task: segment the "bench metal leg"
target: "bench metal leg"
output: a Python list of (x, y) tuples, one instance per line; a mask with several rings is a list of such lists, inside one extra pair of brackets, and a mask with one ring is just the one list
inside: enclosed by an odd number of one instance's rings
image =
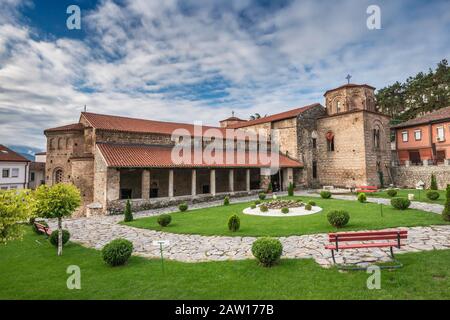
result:
[(334, 250), (331, 250), (332, 258), (334, 264), (336, 264)]
[(390, 252), (392, 259), (395, 259), (393, 251), (393, 247), (390, 247)]

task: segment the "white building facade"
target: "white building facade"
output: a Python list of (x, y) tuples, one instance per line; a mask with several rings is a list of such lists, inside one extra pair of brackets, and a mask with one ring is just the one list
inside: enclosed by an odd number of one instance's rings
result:
[(2, 145), (0, 145), (0, 190), (6, 190), (23, 189), (29, 187), (29, 167), (30, 161), (24, 157), (9, 149)]

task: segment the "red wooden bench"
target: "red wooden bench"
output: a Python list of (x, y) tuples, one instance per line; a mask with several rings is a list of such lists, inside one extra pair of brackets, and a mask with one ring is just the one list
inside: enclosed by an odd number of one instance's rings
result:
[[(391, 257), (394, 259), (393, 247), (400, 248), (403, 244), (401, 240), (407, 239), (408, 234), (408, 230), (393, 230), (391, 231), (376, 231), (354, 232), (331, 233), (328, 235), (330, 244), (325, 246), (325, 248), (331, 250), (333, 262), (336, 264), (334, 251), (338, 252), (340, 250), (368, 248), (390, 248)], [(359, 242), (361, 243), (354, 243)]]
[(375, 186), (361, 186), (357, 187), (357, 193), (371, 193), (379, 191), (377, 190), (379, 189)]
[(48, 236), (50, 236), (52, 232), (50, 228), (38, 222), (34, 222), (34, 224), (37, 230)]

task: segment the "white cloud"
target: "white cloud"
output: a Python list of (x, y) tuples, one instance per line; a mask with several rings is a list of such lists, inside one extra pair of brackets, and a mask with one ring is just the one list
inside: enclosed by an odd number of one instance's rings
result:
[[(1, 143), (44, 146), (43, 130), (48, 127), (75, 122), (85, 103), (90, 111), (166, 120), (181, 121), (201, 120), (209, 124), (217, 124), (218, 120), (231, 114), (231, 109), (244, 118), (253, 113), (269, 114), (314, 102), (322, 102), (322, 94), (326, 90), (343, 83), (346, 74), (351, 73), (355, 82), (364, 82), (380, 87), (434, 66), (440, 59), (448, 57), (450, 41), (447, 35), (450, 19), (445, 1), (435, 3), (429, 10), (406, 8), (408, 1), (382, 2), (382, 30), (370, 31), (366, 28), (366, 8), (370, 1), (294, 1), (283, 8), (266, 10), (255, 7), (253, 1), (222, 1), (192, 0), (180, 2), (175, 0), (163, 1), (127, 0), (122, 7), (109, 0), (105, 0), (93, 11), (82, 17), (87, 36), (84, 41), (61, 38), (53, 40), (41, 40), (33, 34), (18, 13), (21, 6), (32, 4), (15, 0), (6, 0), (7, 8), (0, 13), (0, 137)], [(208, 82), (212, 84), (212, 90), (221, 90), (229, 95), (210, 99), (202, 98), (197, 86)], [(222, 88), (214, 87), (221, 81)]]

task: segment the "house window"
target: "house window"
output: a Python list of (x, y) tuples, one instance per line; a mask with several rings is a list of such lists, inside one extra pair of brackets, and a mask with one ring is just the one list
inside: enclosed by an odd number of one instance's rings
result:
[(17, 186), (10, 186), (11, 191), (12, 190), (16, 190), (17, 188)]
[(438, 127), (437, 130), (437, 140), (440, 141), (445, 141), (445, 136), (444, 127), (442, 126), (443, 127)]
[(6, 186), (2, 186), (0, 189), (1, 190), (8, 190), (8, 187)]
[(404, 142), (408, 142), (408, 131), (403, 131), (402, 134), (402, 141)]
[(313, 161), (312, 166), (312, 171), (313, 179), (316, 179), (317, 177), (317, 162), (315, 161)]
[(30, 181), (33, 181), (34, 183), (35, 179), (35, 172), (31, 172), (30, 175)]
[(312, 148), (315, 149), (317, 148), (317, 139), (316, 138), (312, 138)]
[(414, 132), (414, 136), (416, 141), (420, 141), (422, 138), (421, 130), (415, 130)]
[(19, 169), (17, 168), (13, 168), (11, 174), (12, 172), (11, 177), (13, 177), (17, 178), (19, 175)]
[(8, 169), (3, 169), (2, 172), (2, 177), (5, 178), (9, 178), (9, 176), (10, 170)]

